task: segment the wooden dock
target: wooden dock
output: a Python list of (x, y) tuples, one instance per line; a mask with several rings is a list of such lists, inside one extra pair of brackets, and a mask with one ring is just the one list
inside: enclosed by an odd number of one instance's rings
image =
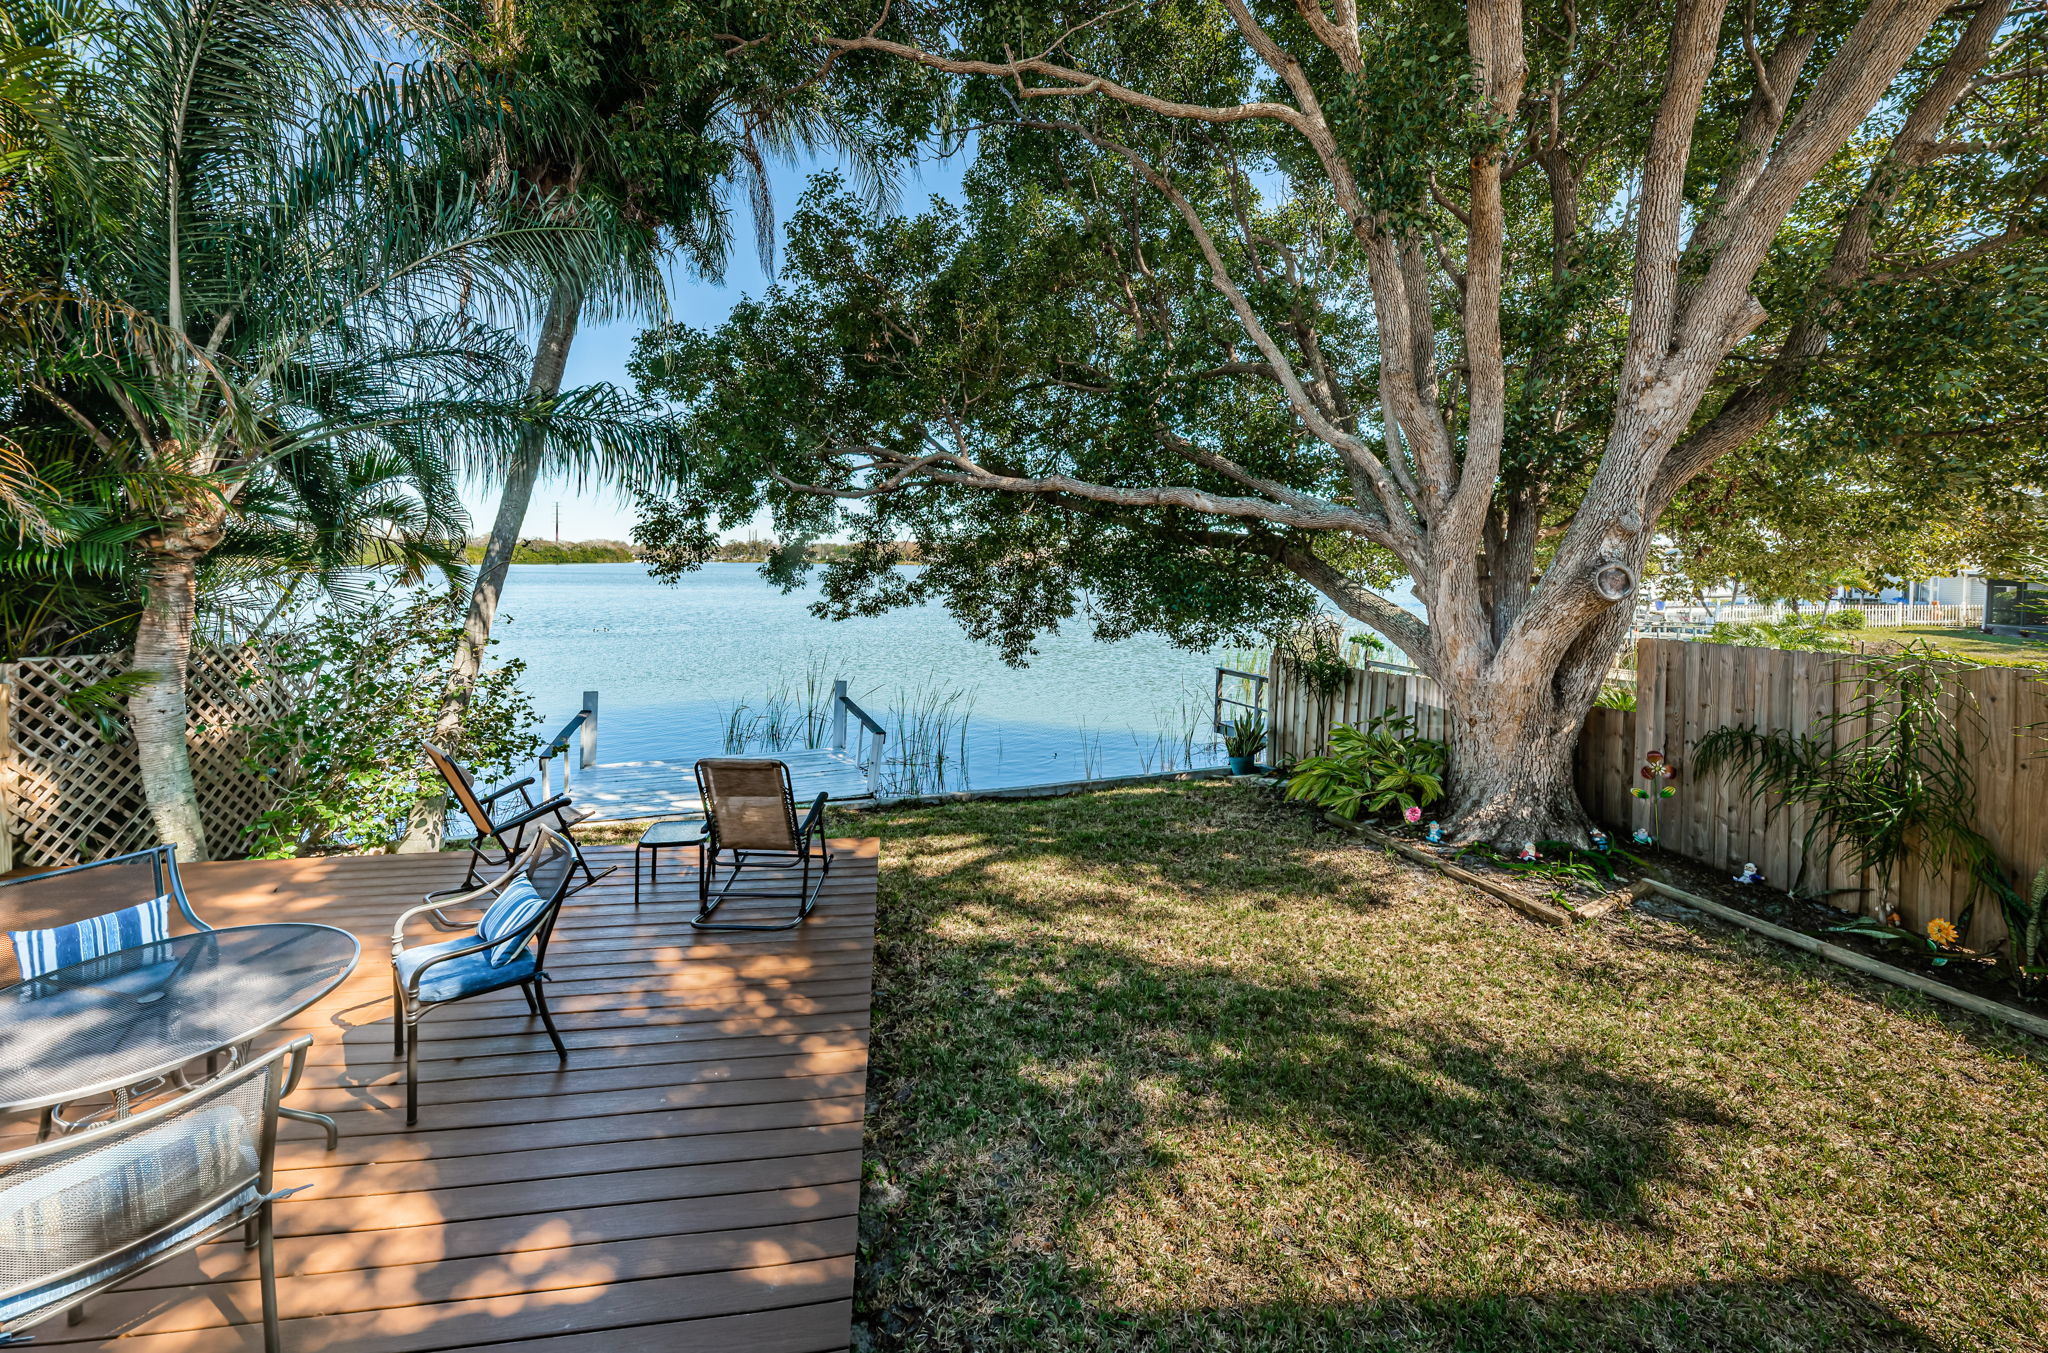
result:
[[(657, 760), (600, 764), (572, 774), (568, 790), (577, 806), (591, 809), (594, 822), (700, 814), (701, 809), (692, 762)], [(823, 791), (836, 802), (870, 797), (868, 776), (851, 754), (826, 748), (767, 753), (789, 765), (795, 798), (800, 808)]]
[[(514, 1345), (531, 1353), (669, 1353), (679, 1350), (797, 1353), (848, 1346), (860, 1177), (876, 871), (874, 841), (839, 842), (832, 879), (813, 917), (795, 932), (699, 933), (687, 926), (695, 887), (676, 863), (636, 913), (631, 900), (631, 848), (592, 847), (592, 863), (621, 868), (568, 903), (549, 954), (551, 1000), (572, 1056), (562, 1067), (515, 990), (431, 1013), (424, 1026), (421, 1123), (407, 1131), (392, 1049), (387, 937), (392, 916), (430, 889), (459, 881), (461, 855), (203, 864), (185, 871), (194, 904), (216, 926), (288, 918), (337, 924), (362, 939), (363, 960), (344, 986), (292, 1023), (315, 1038), (305, 1082), (288, 1102), (335, 1115), (343, 1137), (334, 1153), (304, 1124), (286, 1122), (277, 1185), (305, 1190), (276, 1206), (279, 1295), (288, 1353), (409, 1353)], [(38, 1346), (110, 1345), (127, 1353), (222, 1353), (262, 1348), (254, 1256), (234, 1241), (166, 1265), (93, 1302), (81, 1325), (50, 1321), (34, 1328)]]

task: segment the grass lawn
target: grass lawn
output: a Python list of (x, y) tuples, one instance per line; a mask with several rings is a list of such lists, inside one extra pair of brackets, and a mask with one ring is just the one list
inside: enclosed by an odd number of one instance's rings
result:
[(2033, 662), (2048, 665), (2048, 644), (2015, 636), (1984, 634), (1973, 628), (1911, 627), (1882, 627), (1864, 631), (1865, 641), (1873, 643), (1892, 638), (1901, 644), (1922, 639), (1933, 647), (1971, 659), (2005, 665)]
[(1575, 931), (1553, 930), (1230, 786), (1200, 785), (843, 816), (837, 830), (883, 839), (857, 1346), (887, 1349), (1743, 1350), (2042, 1349), (2048, 1341), (2048, 1072), (2021, 1036), (1939, 1013), (1931, 1003), (1735, 931), (1636, 914)]

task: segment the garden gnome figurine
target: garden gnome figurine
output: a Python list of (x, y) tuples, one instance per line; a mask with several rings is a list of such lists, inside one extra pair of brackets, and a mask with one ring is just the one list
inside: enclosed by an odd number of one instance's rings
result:
[(1517, 858), (1521, 861), (1532, 862), (1540, 858), (1533, 841), (1525, 841), (1524, 845)]
[(1758, 870), (1754, 862), (1746, 862), (1741, 873), (1733, 877), (1733, 881), (1739, 884), (1756, 884), (1764, 881), (1764, 876)]
[(1430, 844), (1441, 844), (1443, 840), (1443, 831), (1440, 822), (1433, 821), (1427, 826), (1426, 839)]
[(1606, 852), (1610, 847), (1610, 841), (1606, 834), (1595, 826), (1590, 831), (1589, 835), (1592, 848), (1599, 852)]
[(1648, 846), (1654, 843), (1654, 838), (1646, 829), (1638, 828), (1633, 833), (1633, 840), (1635, 844)]

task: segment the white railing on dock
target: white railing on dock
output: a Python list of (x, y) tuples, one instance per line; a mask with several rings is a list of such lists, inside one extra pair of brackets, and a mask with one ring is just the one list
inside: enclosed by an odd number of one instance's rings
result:
[(1269, 677), (1266, 673), (1221, 666), (1216, 666), (1212, 705), (1212, 732), (1227, 737), (1235, 731), (1238, 715), (1226, 719), (1226, 712), (1240, 711), (1263, 722), (1266, 718), (1265, 693)]
[[(562, 792), (568, 792), (574, 769), (588, 770), (595, 767), (597, 759), (598, 715), (598, 691), (583, 692), (582, 707), (544, 746), (537, 761), (540, 796), (544, 799), (553, 796), (551, 764), (556, 757), (563, 757)], [(573, 739), (580, 739), (579, 756), (572, 758), (566, 756)]]
[(856, 760), (866, 772), (869, 794), (878, 794), (887, 736), (886, 729), (850, 698), (848, 680), (834, 680), (833, 690), (832, 751), (843, 753), (847, 750), (849, 730), (849, 715), (862, 725), (868, 748), (866, 761)]

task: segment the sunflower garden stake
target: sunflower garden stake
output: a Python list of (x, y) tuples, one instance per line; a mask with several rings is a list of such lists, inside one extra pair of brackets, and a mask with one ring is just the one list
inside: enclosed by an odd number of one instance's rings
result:
[(1654, 844), (1658, 840), (1661, 828), (1661, 807), (1664, 800), (1674, 797), (1677, 790), (1668, 781), (1675, 777), (1676, 771), (1661, 751), (1654, 750), (1647, 753), (1638, 774), (1648, 785), (1632, 787), (1630, 791), (1633, 797), (1651, 802), (1651, 825), (1647, 832), (1639, 828), (1634, 835), (1635, 842), (1644, 845)]

